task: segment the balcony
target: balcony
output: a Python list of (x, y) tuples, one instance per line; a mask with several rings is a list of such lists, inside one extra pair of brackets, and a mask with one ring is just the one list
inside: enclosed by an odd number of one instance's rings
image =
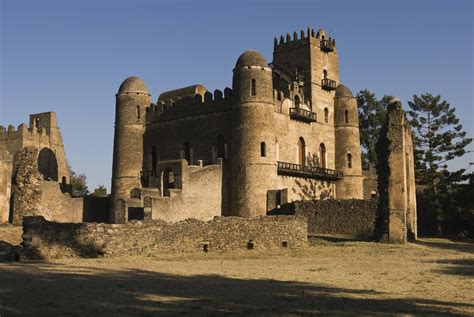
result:
[(320, 45), (321, 50), (324, 52), (330, 52), (334, 50), (334, 43), (330, 40), (328, 40), (324, 39), (326, 40), (321, 40)]
[(157, 171), (155, 170), (145, 170), (147, 171), (142, 171), (140, 172), (140, 176), (143, 187), (149, 187), (150, 183), (150, 178), (152, 177), (156, 177), (157, 175)]
[(337, 88), (336, 81), (327, 78), (323, 78), (321, 83), (322, 89), (329, 91), (334, 90)]
[(280, 175), (294, 176), (296, 177), (317, 179), (330, 180), (334, 181), (342, 179), (343, 175), (342, 172), (325, 168), (310, 166), (284, 162), (278, 162), (277, 173)]
[(312, 122), (316, 122), (317, 120), (316, 113), (300, 108), (290, 108), (290, 118), (296, 120), (309, 123)]

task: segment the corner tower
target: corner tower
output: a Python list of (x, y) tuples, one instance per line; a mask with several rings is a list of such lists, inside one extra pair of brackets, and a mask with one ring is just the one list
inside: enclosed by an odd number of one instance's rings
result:
[(349, 88), (343, 85), (339, 85), (336, 90), (335, 101), (335, 138), (336, 142), (335, 151), (335, 168), (343, 172), (343, 178), (336, 183), (336, 195), (337, 199), (363, 199), (363, 184), (361, 159), (358, 110), (356, 100)]
[(273, 119), (273, 97), (272, 72), (263, 56), (254, 50), (250, 50), (243, 53), (239, 58), (233, 71), (232, 132), (231, 155), (231, 212), (232, 216), (249, 217), (266, 214), (267, 191), (275, 186), (277, 174), (276, 157), (276, 146)]
[(134, 188), (141, 187), (140, 176), (140, 172), (142, 168), (143, 156), (143, 137), (145, 129), (146, 112), (151, 103), (151, 97), (145, 84), (142, 80), (136, 77), (129, 77), (122, 83), (116, 96), (116, 115), (115, 120), (114, 143), (111, 198), (111, 208), (110, 219), (112, 223), (122, 223), (127, 221), (127, 215), (119, 208), (117, 202), (121, 199), (127, 200), (130, 196), (130, 191)]

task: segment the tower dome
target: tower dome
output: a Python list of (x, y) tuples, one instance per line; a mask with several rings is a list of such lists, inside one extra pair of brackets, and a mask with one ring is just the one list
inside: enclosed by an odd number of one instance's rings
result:
[(236, 63), (235, 69), (236, 68), (238, 68), (246, 66), (255, 66), (268, 67), (268, 64), (266, 60), (263, 56), (263, 55), (258, 52), (255, 50), (248, 50), (241, 54)]
[(144, 81), (141, 79), (137, 77), (131, 76), (133, 77), (129, 77), (123, 81), (119, 88), (118, 93), (125, 93), (129, 92), (144, 93), (148, 94), (149, 92), (147, 87)]
[(336, 91), (336, 98), (349, 97), (353, 97), (353, 95), (351, 91), (347, 86), (341, 84), (337, 86)]

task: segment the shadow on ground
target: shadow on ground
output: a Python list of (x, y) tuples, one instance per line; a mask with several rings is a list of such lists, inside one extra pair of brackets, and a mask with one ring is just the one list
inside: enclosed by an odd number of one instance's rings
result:
[(443, 315), (458, 316), (453, 311), (456, 307), (470, 310), (474, 305), (416, 298), (410, 299), (384, 299), (381, 294), (375, 291), (328, 287), (324, 285), (256, 279), (236, 279), (215, 275), (182, 276), (159, 273), (143, 270), (112, 270), (69, 266), (67, 273), (61, 265), (41, 263), (42, 264), (12, 264), (0, 268), (0, 316), (21, 315), (63, 315), (74, 316), (85, 315), (118, 316), (137, 315), (141, 316), (186, 314), (219, 316), (229, 314), (246, 315), (342, 315), (353, 316), (410, 314), (419, 316), (434, 315)]
[(447, 250), (458, 252), (464, 252), (474, 254), (474, 244), (471, 240), (462, 241), (444, 242), (449, 240), (442, 239), (444, 240), (438, 239), (423, 239), (415, 241), (417, 244), (429, 247), (437, 248)]

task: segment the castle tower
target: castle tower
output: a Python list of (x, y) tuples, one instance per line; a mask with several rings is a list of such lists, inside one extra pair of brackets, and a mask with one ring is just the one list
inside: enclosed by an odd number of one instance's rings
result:
[(127, 200), (130, 196), (130, 191), (134, 188), (141, 187), (140, 176), (140, 172), (142, 168), (143, 156), (143, 136), (145, 128), (146, 113), (148, 108), (151, 103), (151, 97), (145, 84), (142, 80), (136, 77), (129, 77), (122, 83), (116, 96), (116, 112), (114, 138), (113, 167), (112, 176), (111, 205), (111, 222), (116, 223), (122, 223), (127, 221), (127, 216), (118, 205), (117, 201), (121, 199)]
[(256, 51), (250, 50), (243, 53), (239, 58), (233, 71), (232, 137), (231, 150), (231, 212), (232, 216), (250, 217), (266, 214), (267, 191), (275, 186), (277, 174), (276, 159), (276, 146), (273, 119), (273, 99), (272, 72), (263, 56)]
[(335, 103), (335, 138), (336, 142), (335, 151), (335, 168), (343, 172), (344, 177), (336, 183), (336, 195), (337, 199), (363, 199), (363, 184), (361, 159), (358, 112), (356, 100), (349, 88), (343, 85), (339, 85), (336, 90)]

